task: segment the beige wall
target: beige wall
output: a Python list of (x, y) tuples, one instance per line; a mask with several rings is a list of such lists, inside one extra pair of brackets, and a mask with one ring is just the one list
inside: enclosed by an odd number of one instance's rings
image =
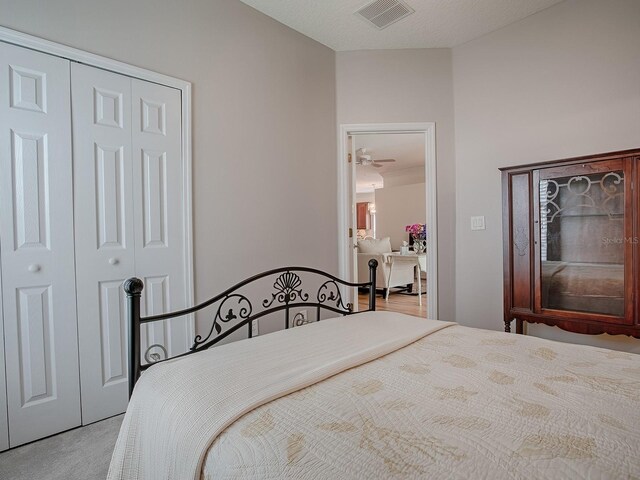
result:
[[(453, 50), (456, 144), (456, 320), (467, 325), (493, 329), (502, 329), (502, 278), (501, 187), (498, 167), (636, 147), (640, 147), (640, 3), (636, 0), (569, 0)], [(528, 333), (578, 343), (588, 343), (640, 352), (640, 341), (622, 337), (574, 335), (547, 326), (531, 326)], [(470, 232), (469, 224), (471, 215), (485, 215), (487, 230)]]
[(335, 55), (333, 51), (265, 16), (236, 0), (190, 0), (160, 3), (153, 0), (0, 0), (0, 25), (193, 82), (193, 100), (195, 284), (196, 300), (203, 300), (231, 283), (268, 268), (290, 264), (310, 265), (337, 273), (335, 79)]
[[(425, 183), (425, 166), (420, 166), (418, 167), (413, 167), (405, 169), (391, 171), (382, 175), (384, 182), (384, 187), (405, 185), (417, 183)], [(423, 157), (424, 159), (424, 152)]]
[(366, 193), (357, 193), (356, 196), (356, 202), (362, 202), (375, 203), (375, 192), (368, 192)]
[(376, 190), (376, 234), (378, 238), (390, 237), (393, 250), (399, 250), (402, 242), (409, 240), (409, 235), (405, 230), (405, 226), (416, 223), (425, 223), (426, 219), (425, 190), (425, 183), (414, 183), (412, 184), (386, 187)]
[[(186, 0), (182, 2), (73, 0), (0, 0), (1, 25), (190, 81), (194, 83), (194, 181), (196, 298), (201, 300), (217, 290), (256, 271), (288, 263), (306, 264), (337, 271), (335, 124), (436, 121), (437, 142), (440, 318), (485, 328), (501, 329), (502, 268), (499, 166), (640, 146), (640, 21), (640, 3), (636, 0), (569, 0), (453, 50), (444, 49), (334, 52), (234, 0)], [(582, 342), (593, 341), (610, 346), (640, 351), (639, 342), (618, 337), (606, 343), (602, 337), (577, 336), (535, 325), (531, 333)], [(470, 232), (469, 216), (486, 215), (486, 231)]]
[(405, 50), (385, 50), (336, 52), (337, 117), (338, 124), (416, 122), (436, 122), (438, 204), (438, 262), (439, 318), (451, 321), (454, 317), (454, 230), (455, 207), (454, 135), (451, 50), (447, 49), (409, 49)]

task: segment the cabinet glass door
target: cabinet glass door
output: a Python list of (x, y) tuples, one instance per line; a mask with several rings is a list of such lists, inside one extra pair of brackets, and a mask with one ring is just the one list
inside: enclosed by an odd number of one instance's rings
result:
[(625, 263), (630, 254), (630, 221), (625, 217), (629, 176), (620, 160), (583, 165), (540, 170), (539, 189), (539, 218), (540, 304), (543, 309), (550, 309), (625, 317)]

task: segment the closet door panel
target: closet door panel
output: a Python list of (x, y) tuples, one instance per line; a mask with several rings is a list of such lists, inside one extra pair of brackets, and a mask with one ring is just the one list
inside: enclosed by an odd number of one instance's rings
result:
[[(136, 270), (145, 282), (145, 288), (142, 299), (142, 315), (151, 315), (186, 307), (184, 259), (185, 251), (184, 239), (183, 186), (181, 151), (181, 94), (177, 89), (132, 79), (133, 113), (133, 177), (136, 256)], [(160, 344), (172, 355), (185, 352), (191, 345), (193, 334), (191, 318), (180, 318), (145, 326), (142, 332), (142, 353), (149, 345)], [(162, 353), (153, 349), (149, 353)]]
[(76, 269), (78, 281), (78, 317), (83, 424), (89, 423), (123, 412), (127, 403), (127, 336), (125, 299), (122, 284), (125, 279), (134, 275), (134, 244), (131, 147), (131, 78), (84, 65), (72, 64), (73, 133), (76, 237)]
[[(9, 448), (9, 436), (8, 427), (6, 386), (5, 367), (4, 340), (3, 315), (2, 286), (2, 278), (1, 263), (0, 266), (0, 451), (5, 450)], [(1, 250), (1, 242), (0, 244), (0, 252)]]
[(71, 136), (69, 61), (0, 42), (0, 78), (9, 80), (0, 82), (0, 224), (4, 332), (10, 445), (15, 446), (80, 425), (80, 402), (78, 372), (78, 356), (75, 296)]

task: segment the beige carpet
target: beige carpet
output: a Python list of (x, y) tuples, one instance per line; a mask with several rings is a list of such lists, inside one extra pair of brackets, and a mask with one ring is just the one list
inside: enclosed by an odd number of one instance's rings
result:
[(0, 479), (5, 480), (82, 480), (105, 479), (112, 453), (123, 416), (121, 415), (87, 426), (79, 428), (13, 449), (0, 454)]

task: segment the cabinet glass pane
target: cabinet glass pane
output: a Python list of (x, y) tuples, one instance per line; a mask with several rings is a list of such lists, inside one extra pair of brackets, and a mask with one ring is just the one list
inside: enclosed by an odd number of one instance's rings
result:
[(624, 316), (624, 260), (625, 242), (632, 240), (625, 237), (624, 224), (624, 201), (625, 179), (622, 170), (602, 173), (561, 177), (540, 181), (540, 216), (541, 296), (543, 308), (588, 312)]

